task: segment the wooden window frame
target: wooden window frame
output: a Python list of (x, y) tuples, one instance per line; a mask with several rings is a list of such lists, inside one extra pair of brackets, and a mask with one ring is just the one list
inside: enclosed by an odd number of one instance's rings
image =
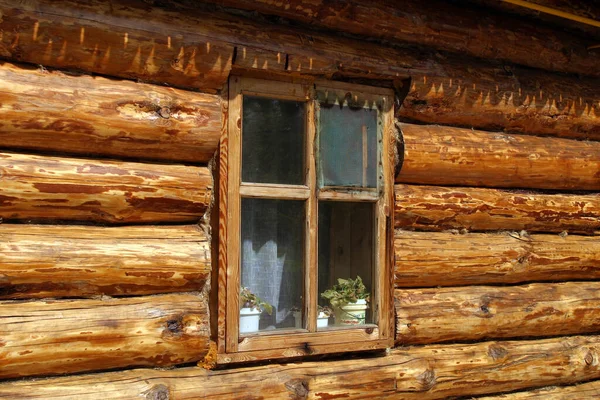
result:
[[(221, 364), (282, 358), (291, 358), (319, 354), (384, 349), (394, 345), (393, 276), (393, 159), (393, 109), (394, 91), (387, 89), (329, 81), (303, 82), (297, 83), (233, 76), (229, 79), (226, 130), (222, 136), (220, 148), (219, 245), (217, 348), (217, 362)], [(307, 329), (289, 329), (261, 332), (239, 338), (239, 292), (241, 276), (240, 251), (241, 197), (299, 200), (306, 201), (307, 227), (305, 231), (304, 311)], [(336, 327), (317, 332), (316, 322), (318, 297), (317, 274), (317, 200), (366, 201), (375, 202), (375, 226), (374, 301), (374, 323), (359, 327)], [(306, 185), (294, 185), (241, 183), (241, 164), (242, 100), (244, 95), (257, 96), (306, 102)], [(381, 126), (378, 149), (378, 188), (372, 192), (339, 189), (319, 190), (317, 181), (316, 146), (318, 121), (317, 112), (324, 96), (362, 104), (378, 104), (378, 122)]]

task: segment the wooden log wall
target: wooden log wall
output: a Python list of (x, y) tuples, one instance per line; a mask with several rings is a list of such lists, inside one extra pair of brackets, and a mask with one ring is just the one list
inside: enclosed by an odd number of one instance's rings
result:
[[(209, 371), (198, 368), (167, 370), (143, 369), (38, 380), (0, 383), (0, 398), (126, 398), (235, 398), (258, 392), (263, 398), (359, 397), (432, 399), (511, 392), (513, 397), (578, 393), (576, 387), (531, 391), (545, 386), (568, 385), (600, 379), (598, 339), (600, 197), (600, 104), (596, 61), (575, 37), (541, 28), (526, 32), (487, 13), (486, 22), (465, 23), (441, 14), (456, 6), (444, 4), (428, 25), (417, 18), (416, 0), (402, 12), (390, 3), (351, 1), (341, 10), (301, 0), (286, 8), (270, 2), (220, 1), (224, 6), (249, 9), (295, 21), (289, 25), (276, 25), (242, 12), (216, 11), (184, 1), (173, 3), (179, 11), (167, 8), (171, 1), (122, 1), (30, 0), (21, 2), (0, 0), (0, 56), (11, 61), (0, 65), (0, 229), (0, 378), (8, 379), (134, 367), (164, 367), (200, 361), (208, 354), (210, 333), (206, 298), (211, 267), (210, 235), (204, 220), (215, 187), (207, 163), (216, 151), (226, 108), (219, 93), (231, 72), (259, 71), (269, 76), (366, 79), (409, 92), (398, 114), (404, 143), (402, 168), (396, 180), (395, 288), (398, 348), (383, 357)], [(307, 21), (328, 29), (401, 43), (399, 47), (302, 28)], [(457, 39), (456, 32), (479, 32), (474, 40)], [(581, 390), (593, 390), (593, 381)]]

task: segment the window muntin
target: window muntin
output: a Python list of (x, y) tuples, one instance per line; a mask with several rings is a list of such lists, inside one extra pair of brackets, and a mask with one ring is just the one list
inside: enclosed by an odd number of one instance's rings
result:
[[(327, 82), (327, 86), (294, 84), (233, 77), (230, 84), (229, 138), (227, 160), (228, 177), (227, 190), (227, 239), (221, 243), (226, 243), (227, 258), (226, 320), (225, 351), (231, 355), (222, 358), (226, 363), (236, 359), (230, 353), (245, 352), (259, 358), (289, 357), (294, 354), (309, 354), (380, 348), (393, 344), (393, 323), (391, 285), (391, 235), (388, 234), (392, 216), (390, 210), (392, 202), (393, 169), (382, 155), (389, 154), (388, 146), (390, 134), (385, 132), (392, 124), (391, 92), (387, 90)], [(263, 326), (258, 332), (239, 334), (239, 289), (243, 279), (241, 225), (244, 218), (242, 204), (248, 199), (276, 199), (280, 201), (297, 200), (303, 202), (306, 220), (303, 231), (304, 267), (302, 279), (297, 285), (302, 288), (301, 320), (292, 329), (288, 311), (280, 304), (278, 312), (282, 313), (282, 325)], [(304, 146), (300, 151), (306, 180), (299, 184), (299, 180), (267, 179), (265, 183), (256, 178), (242, 179), (242, 155), (249, 150), (243, 146), (244, 118), (244, 102), (250, 98), (265, 98), (267, 103), (276, 100), (295, 101), (304, 104), (305, 118)], [(358, 258), (372, 260), (359, 267), (348, 268), (349, 273), (360, 271), (367, 284), (371, 299), (370, 308), (366, 313), (366, 324), (359, 326), (331, 326), (323, 328), (317, 326), (318, 304), (323, 305), (321, 296), (325, 280), (319, 274), (327, 273), (334, 278), (342, 275), (344, 267), (329, 260), (321, 266), (321, 252), (317, 255), (318, 246), (326, 246), (326, 235), (316, 236), (321, 224), (319, 213), (332, 213), (326, 209), (345, 209), (360, 208), (361, 222), (356, 222), (350, 233), (352, 237), (365, 243)], [(339, 118), (345, 119), (344, 113), (351, 111), (355, 115), (365, 114), (359, 128), (349, 133), (360, 147), (360, 167), (355, 169), (348, 179), (326, 181), (326, 185), (322, 185), (323, 179), (317, 179), (319, 142), (316, 131), (329, 129), (319, 125), (321, 108), (331, 109), (331, 105), (340, 109)], [(353, 239), (347, 239), (332, 244), (349, 251)], [(368, 229), (372, 234), (357, 235), (358, 229)], [(343, 152), (338, 152), (339, 161), (343, 167)], [(336, 146), (335, 135), (327, 140)], [(369, 221), (364, 221), (366, 213), (372, 216)], [(373, 147), (373, 137), (378, 142)], [(370, 222), (372, 227), (364, 228)]]

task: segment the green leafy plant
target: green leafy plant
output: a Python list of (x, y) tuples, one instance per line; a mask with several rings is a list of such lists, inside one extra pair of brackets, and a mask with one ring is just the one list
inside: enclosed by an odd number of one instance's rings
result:
[(353, 280), (350, 278), (346, 279), (338, 278), (338, 283), (336, 284), (330, 289), (325, 290), (321, 295), (321, 297), (329, 300), (333, 307), (341, 307), (349, 303), (354, 303), (361, 299), (365, 299), (369, 302), (369, 294), (360, 276)]
[(270, 316), (272, 313), (272, 305), (264, 301), (256, 295), (250, 291), (250, 289), (246, 287), (241, 287), (240, 292), (240, 302), (241, 308), (255, 308), (261, 311), (261, 312), (266, 311)]

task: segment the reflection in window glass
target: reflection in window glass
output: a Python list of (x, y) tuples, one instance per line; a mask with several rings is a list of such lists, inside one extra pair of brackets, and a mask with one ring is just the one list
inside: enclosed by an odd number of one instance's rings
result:
[[(286, 328), (303, 327), (302, 317), (299, 311), (303, 309), (302, 304), (304, 260), (304, 248), (305, 206), (304, 201), (281, 200), (242, 198), (241, 217), (241, 284), (262, 300), (272, 306), (271, 316), (266, 310), (259, 315), (259, 330), (269, 330)], [(242, 318), (240, 324), (240, 333), (250, 333), (251, 330), (242, 331)], [(243, 307), (241, 299), (239, 307)]]
[(369, 301), (358, 301), (358, 305), (341, 306), (335, 297), (333, 302), (326, 293), (339, 283), (340, 278), (344, 280), (350, 279), (355, 280), (360, 277), (365, 287), (365, 295), (372, 296), (372, 286), (374, 258), (374, 203), (320, 201), (318, 209), (318, 245), (319, 249), (318, 274), (319, 306), (332, 308), (333, 314), (328, 325), (342, 326), (371, 323), (373, 319), (372, 313), (369, 307)]
[(242, 155), (242, 182), (286, 184), (304, 184), (305, 176), (305, 103), (300, 102), (248, 96), (244, 96), (243, 100)]
[(328, 106), (321, 104), (319, 120), (320, 125), (319, 136), (319, 164), (320, 186), (346, 186), (375, 188), (377, 181), (377, 111), (364, 108), (357, 109), (336, 105)]

